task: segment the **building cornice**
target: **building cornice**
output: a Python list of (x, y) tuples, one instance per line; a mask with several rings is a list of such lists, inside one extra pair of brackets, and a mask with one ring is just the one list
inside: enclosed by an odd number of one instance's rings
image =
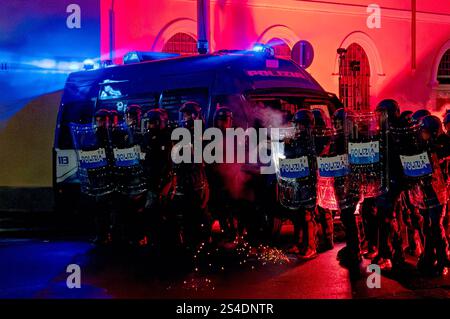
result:
[[(289, 11), (296, 11), (311, 12), (347, 16), (356, 16), (367, 17), (367, 6), (356, 4), (341, 3), (330, 1), (293, 0), (280, 0), (276, 1), (270, 0), (247, 0), (247, 6), (258, 8), (279, 9)], [(420, 22), (444, 24), (450, 24), (450, 14), (420, 11), (417, 11), (417, 21)], [(411, 10), (388, 7), (381, 7), (382, 13), (382, 17), (392, 20), (396, 20), (411, 21)], [(221, 2), (221, 5), (229, 6), (237, 4), (235, 2), (225, 2), (222, 0), (211, 0), (212, 3)], [(193, 1), (191, 0), (183, 0), (186, 1)]]

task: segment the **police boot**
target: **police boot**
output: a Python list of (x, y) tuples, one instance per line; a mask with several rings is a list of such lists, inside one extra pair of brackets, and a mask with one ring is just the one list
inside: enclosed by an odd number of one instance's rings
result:
[(345, 229), (346, 249), (340, 254), (339, 259), (344, 266), (349, 265), (358, 265), (361, 261), (360, 241), (359, 230), (357, 224), (356, 218), (354, 214), (354, 208), (350, 208), (341, 210), (341, 219)]
[(334, 248), (333, 231), (333, 226), (334, 228), (333, 221), (332, 212), (328, 210), (324, 212), (322, 221), (323, 241), (319, 250), (322, 251), (332, 250)]
[(406, 252), (412, 256), (419, 257), (423, 253), (423, 249), (422, 244), (419, 233), (417, 229), (412, 229), (408, 239), (410, 242)]
[(305, 219), (304, 232), (304, 241), (307, 245), (306, 244), (306, 249), (301, 252), (299, 258), (306, 260), (312, 259), (317, 256), (316, 235), (316, 226), (313, 218), (313, 214), (309, 211), (305, 211), (304, 221)]
[(378, 251), (377, 247), (373, 246), (369, 246), (368, 249), (368, 251), (364, 254), (364, 258), (371, 260), (376, 258), (378, 255)]
[(436, 275), (440, 276), (449, 274), (448, 273), (449, 262), (448, 257), (448, 246), (447, 241), (445, 235), (443, 235), (438, 241), (436, 244), (436, 256), (437, 260), (436, 267)]
[(304, 247), (303, 236), (303, 232), (304, 234), (303, 227), (304, 229), (303, 224), (299, 217), (295, 215), (293, 219), (292, 217), (292, 222), (294, 225), (294, 232), (293, 237), (294, 243), (288, 249), (288, 253), (293, 254), (299, 254), (302, 250), (303, 245)]
[(431, 244), (431, 239), (428, 235), (425, 242), (425, 246), (423, 254), (419, 257), (417, 264), (417, 267), (420, 272), (424, 274), (430, 275), (433, 273), (436, 266), (436, 257), (434, 253), (434, 250)]
[(94, 239), (91, 241), (96, 245), (108, 245), (112, 243), (112, 231), (110, 222), (109, 217), (109, 212), (102, 211), (96, 216), (95, 221), (95, 229), (96, 235)]
[(385, 271), (391, 271), (393, 266), (391, 259), (387, 258), (379, 258), (377, 264), (380, 268), (380, 270)]
[(393, 227), (392, 232), (394, 235), (393, 242), (394, 252), (392, 261), (395, 267), (398, 268), (402, 268), (405, 264), (405, 254), (403, 248), (403, 243), (400, 231), (400, 226), (397, 220), (395, 218), (391, 226)]
[(446, 269), (448, 257), (448, 245), (447, 240), (445, 235), (445, 231), (442, 222), (443, 218), (442, 209), (437, 208), (430, 211), (431, 226), (430, 229), (430, 244), (432, 251), (435, 251), (435, 256), (436, 262), (435, 264), (434, 275), (440, 275), (445, 274), (449, 271)]
[(336, 259), (339, 261), (343, 259), (343, 257), (344, 259), (347, 253), (348, 255), (348, 248), (349, 247), (345, 246), (339, 250), (337, 254)]

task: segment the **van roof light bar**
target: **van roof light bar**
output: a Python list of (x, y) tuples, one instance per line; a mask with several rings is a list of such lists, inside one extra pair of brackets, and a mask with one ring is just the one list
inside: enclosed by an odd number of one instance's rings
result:
[(131, 51), (125, 55), (123, 59), (123, 63), (126, 64), (138, 63), (146, 61), (152, 61), (171, 58), (180, 56), (179, 54), (173, 53), (153, 52)]

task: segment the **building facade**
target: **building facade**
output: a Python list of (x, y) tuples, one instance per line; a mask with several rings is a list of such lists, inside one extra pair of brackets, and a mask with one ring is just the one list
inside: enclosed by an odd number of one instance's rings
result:
[[(450, 106), (450, 4), (448, 0), (379, 0), (375, 2), (370, 0), (319, 1), (283, 0), (209, 0), (210, 48), (211, 52), (223, 49), (249, 49), (256, 42), (273, 44), (279, 56), (289, 56), (292, 48), (299, 40), (307, 40), (314, 47), (314, 61), (307, 70), (329, 91), (338, 94), (346, 105), (354, 109), (371, 109), (383, 98), (396, 98), (404, 108), (414, 109), (425, 107), (437, 113)], [(183, 54), (196, 54), (197, 26), (197, 0), (174, 0), (158, 1), (136, 0), (101, 0), (101, 48), (102, 58), (112, 57), (118, 64), (126, 52), (134, 50), (176, 52)], [(338, 47), (347, 50), (343, 56), (337, 53)]]

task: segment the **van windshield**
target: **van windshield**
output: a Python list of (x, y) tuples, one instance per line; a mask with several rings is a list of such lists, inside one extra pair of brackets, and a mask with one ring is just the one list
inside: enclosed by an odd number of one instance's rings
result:
[(215, 98), (215, 107), (228, 106), (233, 112), (233, 118), (234, 126), (243, 128), (250, 127), (259, 128), (282, 127), (291, 126), (290, 122), (295, 112), (301, 108), (318, 109), (322, 109), (327, 117), (331, 117), (335, 110), (342, 107), (339, 100), (334, 96), (319, 96), (315, 97), (302, 94), (294, 94), (287, 92), (272, 93), (264, 92), (264, 93), (241, 95), (231, 95), (219, 96)]

